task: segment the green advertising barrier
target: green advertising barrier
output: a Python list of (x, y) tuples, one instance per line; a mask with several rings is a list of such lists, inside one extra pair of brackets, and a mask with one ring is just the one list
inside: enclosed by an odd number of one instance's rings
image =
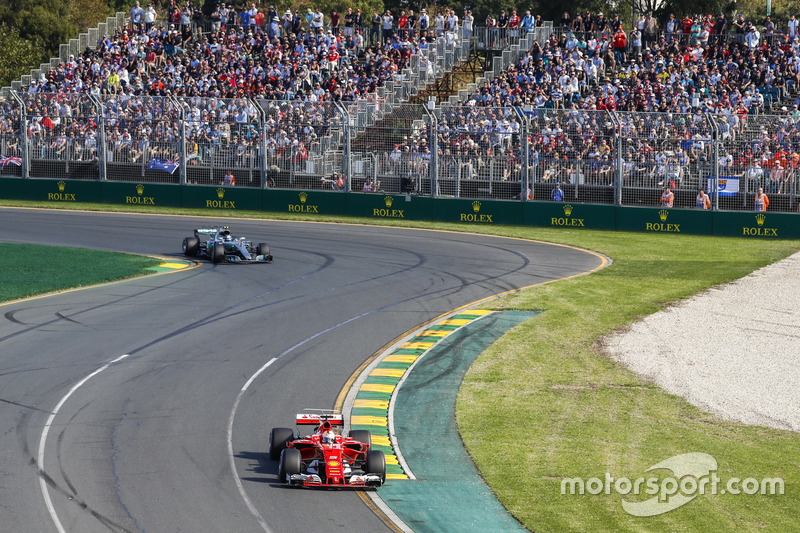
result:
[(181, 207), (182, 186), (176, 185), (128, 182), (102, 182), (102, 202), (111, 204), (134, 205), (146, 205), (166, 207)]
[(433, 199), (415, 196), (367, 193), (350, 193), (347, 199), (348, 215), (367, 218), (401, 220), (430, 220), (430, 216)]
[(793, 214), (749, 211), (751, 212), (713, 212), (713, 234), (720, 236), (731, 236), (762, 239), (795, 239), (800, 238), (800, 216)]
[(522, 224), (522, 202), (518, 201), (446, 199), (436, 201), (431, 210), (431, 220), (474, 225), (493, 225), (497, 224), (518, 225)]
[(79, 202), (102, 203), (102, 198), (99, 181), (72, 180), (68, 179), (37, 179), (3, 178), (0, 198), (50, 202), (54, 204)]
[(302, 213), (312, 215), (347, 215), (347, 193), (332, 191), (321, 191), (315, 190), (309, 191), (268, 189), (262, 191), (263, 203), (263, 210), (284, 213)]
[(524, 203), (523, 212), (523, 224), (534, 226), (603, 229), (616, 229), (616, 207), (611, 205), (582, 204), (565, 202), (543, 202), (532, 201)]
[(35, 183), (31, 183), (33, 180), (18, 178), (0, 178), (0, 198), (4, 199), (21, 200), (27, 200), (32, 199), (35, 194)]
[(181, 193), (181, 207), (207, 209), (220, 212), (250, 210), (260, 211), (263, 209), (262, 202), (262, 190), (253, 188), (241, 188), (217, 186), (183, 186)]
[(616, 230), (655, 233), (678, 233), (708, 235), (712, 235), (712, 212), (703, 210), (660, 208), (617, 207)]

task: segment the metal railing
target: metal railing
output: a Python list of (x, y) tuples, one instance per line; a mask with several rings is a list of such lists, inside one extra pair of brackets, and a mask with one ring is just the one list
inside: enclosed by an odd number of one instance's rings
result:
[[(700, 188), (711, 196), (713, 210), (749, 210), (754, 208), (754, 196), (760, 187), (771, 197), (770, 211), (794, 212), (798, 209), (800, 170), (800, 114), (750, 116), (629, 112), (445, 105), (433, 109), (426, 105), (397, 103), (377, 113), (378, 101), (348, 104), (276, 100), (28, 94), (12, 93), (0, 97), (0, 172), (1, 176), (188, 184), (219, 186), (228, 172), (234, 173), (237, 187), (346, 190), (515, 201), (559, 199), (551, 192), (558, 186), (568, 202), (657, 207), (664, 188), (673, 189), (675, 207), (694, 208)], [(345, 187), (331, 179), (334, 173), (345, 176)]]

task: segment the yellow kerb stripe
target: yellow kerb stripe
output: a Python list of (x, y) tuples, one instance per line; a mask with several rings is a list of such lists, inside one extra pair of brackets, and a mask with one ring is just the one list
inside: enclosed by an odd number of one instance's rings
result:
[(472, 321), (471, 319), (450, 319), (442, 321), (438, 324), (442, 325), (464, 325)]
[(362, 399), (355, 399), (353, 406), (355, 408), (369, 408), (384, 409), (382, 410), (388, 409), (389, 405), (389, 401), (376, 400)]
[(383, 361), (388, 362), (413, 363), (419, 356), (411, 355), (393, 354), (386, 357)]
[(351, 425), (365, 425), (380, 426), (387, 427), (387, 417), (359, 416), (351, 416)]
[(463, 314), (474, 315), (481, 315), (481, 316), (489, 314), (493, 312), (492, 310), (473, 310), (475, 309), (471, 310), (463, 311)]
[(452, 333), (452, 331), (440, 330), (425, 330), (419, 335), (421, 336), (444, 337)]
[(393, 454), (386, 454), (385, 456), (385, 460), (386, 464), (399, 465), (399, 463), (397, 457)]
[(381, 377), (402, 377), (407, 369), (376, 368), (371, 372), (370, 371), (370, 376)]
[(372, 444), (377, 445), (390, 446), (391, 444), (388, 436), (376, 435), (371, 435)]
[(389, 479), (409, 479), (407, 475), (403, 474), (397, 474), (387, 473), (386, 478)]
[(391, 393), (395, 390), (395, 385), (394, 385), (366, 383), (361, 386), (360, 390), (367, 392), (374, 392)]
[(407, 342), (400, 346), (400, 349), (418, 349), (427, 350), (435, 344), (432, 342)]
[(158, 267), (164, 268), (181, 269), (186, 268), (188, 265), (184, 263), (166, 262), (159, 264)]

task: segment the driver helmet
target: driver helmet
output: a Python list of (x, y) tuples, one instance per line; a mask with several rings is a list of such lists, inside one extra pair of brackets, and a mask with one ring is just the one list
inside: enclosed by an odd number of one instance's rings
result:
[(220, 234), (224, 242), (230, 242), (233, 240), (232, 236), (228, 230), (223, 230)]
[(321, 427), (321, 443), (333, 444), (335, 441), (335, 434), (332, 429), (332, 425), (326, 420)]

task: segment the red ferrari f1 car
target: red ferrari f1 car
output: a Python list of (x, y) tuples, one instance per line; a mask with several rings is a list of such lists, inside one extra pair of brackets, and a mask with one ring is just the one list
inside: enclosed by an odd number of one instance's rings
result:
[(279, 460), (278, 476), (281, 482), (291, 486), (305, 487), (356, 488), (378, 487), (384, 483), (386, 476), (386, 465), (384, 453), (379, 450), (371, 450), (371, 432), (364, 430), (351, 430), (347, 437), (338, 434), (338, 429), (344, 424), (342, 414), (321, 409), (319, 412), (297, 414), (296, 421), (297, 426), (315, 426), (313, 435), (301, 436), (288, 428), (275, 428), (271, 430), (269, 447), (271, 460)]

